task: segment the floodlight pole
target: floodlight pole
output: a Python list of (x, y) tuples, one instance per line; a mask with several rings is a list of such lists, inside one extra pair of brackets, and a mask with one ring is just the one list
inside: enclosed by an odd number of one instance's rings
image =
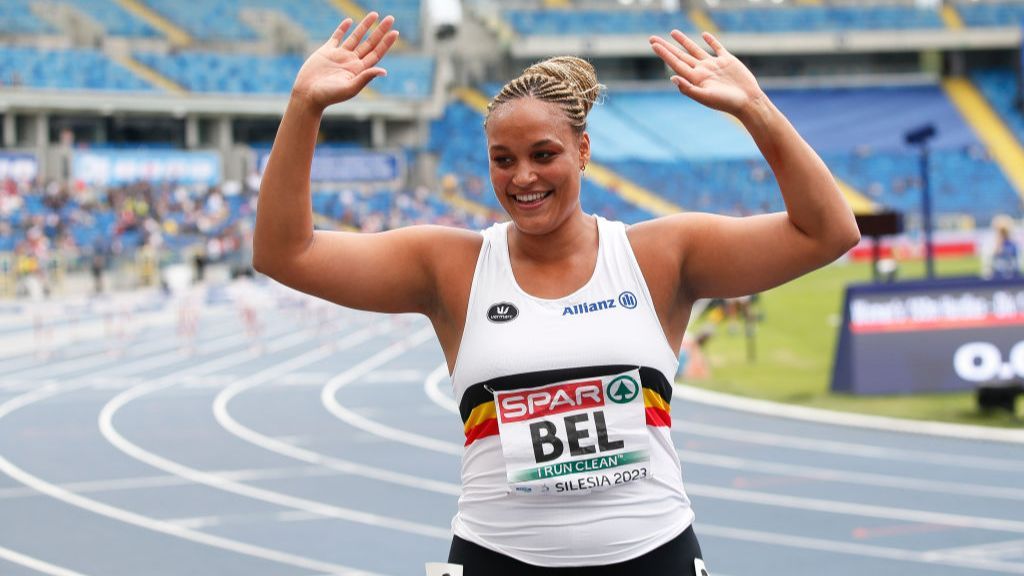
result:
[(920, 142), (920, 165), (922, 188), (922, 208), (923, 224), (925, 236), (926, 264), (927, 279), (933, 280), (935, 276), (934, 265), (934, 255), (932, 209), (932, 203), (930, 190), (929, 167), (929, 150), (927, 141)]

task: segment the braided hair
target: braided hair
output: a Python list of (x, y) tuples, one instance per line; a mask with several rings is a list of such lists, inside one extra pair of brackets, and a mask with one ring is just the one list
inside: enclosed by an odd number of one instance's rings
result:
[(521, 98), (532, 97), (538, 100), (555, 104), (564, 112), (577, 136), (585, 131), (587, 115), (597, 100), (604, 86), (598, 83), (594, 68), (590, 63), (580, 58), (569, 56), (559, 56), (542, 61), (530, 66), (518, 77), (507, 83), (488, 105), (487, 112), (484, 123), (485, 128), (492, 112), (507, 102)]

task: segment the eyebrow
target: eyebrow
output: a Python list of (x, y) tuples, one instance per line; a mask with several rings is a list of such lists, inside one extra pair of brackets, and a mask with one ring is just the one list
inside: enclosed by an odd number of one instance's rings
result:
[[(550, 139), (542, 139), (530, 145), (531, 148), (536, 148), (545, 146), (553, 144), (560, 145), (557, 141)], [(506, 146), (498, 144), (499, 145), (492, 145), (489, 149), (493, 151), (496, 150), (508, 150), (510, 149)]]

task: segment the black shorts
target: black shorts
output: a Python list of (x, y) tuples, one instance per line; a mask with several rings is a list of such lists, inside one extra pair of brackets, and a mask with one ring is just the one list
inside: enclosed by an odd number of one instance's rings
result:
[(703, 557), (692, 526), (671, 541), (641, 556), (624, 562), (602, 566), (547, 568), (530, 565), (454, 536), (447, 562), (463, 566), (463, 576), (638, 576), (707, 576), (696, 571), (695, 560)]

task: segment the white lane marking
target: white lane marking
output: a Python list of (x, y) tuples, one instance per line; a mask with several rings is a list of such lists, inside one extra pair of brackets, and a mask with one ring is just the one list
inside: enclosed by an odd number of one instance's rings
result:
[(790, 448), (815, 452), (902, 462), (916, 462), (975, 470), (980, 469), (999, 471), (1024, 472), (1024, 462), (1019, 459), (1003, 459), (956, 454), (889, 448), (880, 446), (833, 441), (760, 432), (753, 430), (717, 426), (673, 419), (673, 431), (684, 435), (694, 435), (718, 438), (737, 442), (785, 448)]
[(718, 499), (777, 507), (835, 514), (899, 520), (965, 528), (1016, 533), (1024, 533), (1024, 522), (1020, 521), (967, 515), (932, 512), (891, 506), (880, 506), (840, 501), (792, 496), (737, 489), (701, 484), (687, 483), (685, 488), (689, 494)]
[[(63, 489), (80, 494), (152, 489), (192, 484), (191, 481), (172, 475), (161, 475), (66, 483), (56, 485)], [(303, 467), (256, 469), (214, 471), (213, 473), (239, 481), (254, 480), (289, 479), (337, 475), (338, 471), (316, 466)], [(25, 487), (0, 489), (0, 499), (10, 499), (40, 496), (37, 492)]]
[[(790, 547), (842, 553), (923, 563), (970, 567), (1014, 574), (1024, 574), (1024, 565), (996, 562), (980, 559), (947, 557), (940, 554), (932, 554), (853, 543), (785, 535), (768, 532), (702, 524), (696, 526), (697, 533)], [(992, 529), (1001, 531), (1007, 528), (1020, 529), (1023, 523), (996, 519), (931, 513), (926, 511), (862, 505), (842, 502), (782, 497), (771, 494), (737, 490), (727, 491), (711, 486), (687, 484), (688, 492), (721, 499), (745, 502), (753, 502), (787, 508), (805, 509), (820, 512), (873, 516), (879, 512), (883, 518), (894, 518), (918, 520), (925, 517), (931, 522), (938, 518), (951, 525)], [(425, 388), (435, 387), (442, 378), (439, 367), (429, 375)], [(388, 438), (400, 441), (413, 433), (389, 429)], [(451, 403), (442, 401), (438, 404), (450, 410), (454, 409)], [(372, 432), (382, 426), (376, 423), (374, 427), (362, 429)]]
[(440, 390), (440, 384), (445, 381), (449, 381), (449, 376), (446, 362), (441, 364), (430, 373), (424, 381), (424, 389), (428, 398), (443, 409), (452, 413), (459, 414), (459, 408), (457, 402), (452, 398)]
[[(321, 396), (322, 402), (328, 411), (347, 424), (383, 438), (429, 450), (454, 455), (461, 456), (464, 449), (461, 445), (401, 430), (375, 422), (350, 410), (342, 405), (337, 401), (336, 394), (339, 389), (353, 381), (356, 377), (345, 372), (330, 380), (324, 387)], [(409, 339), (417, 345), (433, 336), (433, 330), (431, 326), (420, 331)], [(396, 357), (405, 351), (397, 348), (391, 354), (391, 358)]]
[(825, 424), (916, 434), (966, 439), (1016, 443), (1024, 443), (1024, 431), (925, 421), (918, 421), (850, 413), (777, 403), (764, 400), (739, 397), (685, 385), (677, 384), (674, 389), (679, 396), (691, 401), (747, 412)]
[(17, 552), (0, 546), (0, 558), (45, 574), (53, 576), (84, 576), (82, 573), (76, 572)]
[[(357, 475), (398, 485), (449, 495), (457, 496), (462, 492), (458, 484), (434, 480), (362, 464), (326, 455), (296, 446), (279, 438), (271, 438), (241, 424), (231, 416), (228, 405), (232, 399), (253, 386), (251, 383), (239, 382), (219, 393), (214, 402), (213, 409), (217, 422), (228, 431), (240, 438), (267, 450), (292, 458), (348, 474)], [(335, 381), (351, 381), (369, 373), (377, 367), (388, 362), (407, 349), (401, 342), (370, 357), (336, 376)]]
[(942, 494), (951, 494), (1020, 501), (1024, 499), (1024, 490), (1012, 488), (974, 484), (937, 481), (921, 478), (865, 473), (836, 469), (786, 464), (707, 453), (684, 448), (676, 450), (684, 464), (692, 464), (804, 478), (812, 480), (932, 492)]
[(961, 547), (932, 550), (927, 553), (932, 554), (959, 556), (963, 555), (977, 557), (993, 558), (1003, 560), (1011, 558), (1020, 558), (1024, 559), (1024, 540), (1014, 540)]
[[(357, 570), (342, 565), (318, 561), (295, 555), (181, 527), (72, 493), (25, 471), (0, 455), (0, 471), (17, 481), (39, 492), (68, 504), (115, 520), (197, 543), (279, 563), (310, 570), (338, 574), (378, 576), (371, 572)], [(253, 352), (247, 350), (225, 356), (166, 375), (161, 380), (171, 381), (182, 374), (206, 373), (249, 362), (254, 358)], [(0, 419), (14, 411), (38, 401), (54, 396), (67, 389), (76, 387), (51, 384), (30, 393), (19, 396), (0, 404)], [(300, 334), (282, 337), (279, 342), (290, 341), (302, 341), (304, 337)]]
[[(121, 393), (109, 401), (102, 409), (99, 418), (100, 432), (115, 447), (132, 457), (164, 471), (214, 488), (285, 507), (309, 512), (323, 516), (445, 540), (450, 540), (450, 529), (443, 528), (327, 504), (245, 484), (204, 471), (189, 467), (146, 450), (129, 441), (117, 431), (112, 422), (117, 411), (130, 402), (144, 395), (168, 386), (171, 382), (159, 382), (154, 384), (140, 386)], [(273, 380), (283, 375), (327, 357), (338, 350), (353, 346), (366, 340), (377, 332), (378, 328), (370, 327), (354, 333), (337, 343), (322, 346), (277, 364), (243, 380), (246, 384), (253, 385)], [(416, 339), (418, 335), (399, 343), (402, 350), (408, 349), (408, 341)], [(388, 350), (398, 347), (393, 344)]]
[(694, 528), (699, 537), (708, 536), (809, 550), (911, 562), (963, 567), (1012, 574), (1024, 574), (1024, 565), (969, 557), (962, 557), (855, 543), (834, 541), (815, 538), (743, 529), (731, 527), (697, 523)]

